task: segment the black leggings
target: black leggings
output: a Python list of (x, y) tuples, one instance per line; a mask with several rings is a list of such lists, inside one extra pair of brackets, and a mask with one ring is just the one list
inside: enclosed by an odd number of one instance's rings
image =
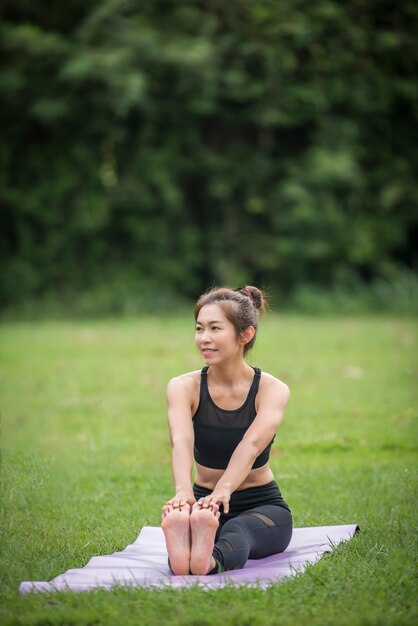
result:
[[(220, 521), (215, 538), (213, 553), (216, 565), (208, 574), (213, 574), (223, 571), (238, 569), (242, 568), (248, 559), (259, 559), (284, 551), (290, 543), (293, 529), (292, 515), (289, 507), (282, 497), (277, 484), (274, 480), (267, 484), (238, 491), (232, 493), (228, 515), (224, 514), (221, 507)], [(193, 489), (196, 500), (213, 492), (195, 483)]]

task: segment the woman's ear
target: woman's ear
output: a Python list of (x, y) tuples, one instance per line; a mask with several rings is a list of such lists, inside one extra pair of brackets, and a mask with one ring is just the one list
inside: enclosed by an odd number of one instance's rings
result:
[(245, 345), (251, 341), (254, 336), (256, 332), (256, 329), (252, 326), (248, 326), (241, 334), (241, 342), (244, 346)]

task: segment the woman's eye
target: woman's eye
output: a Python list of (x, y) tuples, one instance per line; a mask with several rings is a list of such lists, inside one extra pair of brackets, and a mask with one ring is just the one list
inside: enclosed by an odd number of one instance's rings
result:
[[(220, 330), (220, 327), (214, 326), (210, 329), (213, 330)], [(198, 332), (199, 332), (203, 330), (202, 328), (197, 328), (195, 329), (197, 333)]]

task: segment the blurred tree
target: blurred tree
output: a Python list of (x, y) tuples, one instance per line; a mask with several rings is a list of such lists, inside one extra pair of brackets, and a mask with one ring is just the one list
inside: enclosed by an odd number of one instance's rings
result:
[(306, 1), (241, 0), (201, 2), (98, 0), (89, 3), (4, 0), (1, 9), (1, 45), (0, 88), (3, 129), (0, 149), (2, 224), (0, 239), (2, 270), (0, 289), (3, 304), (14, 304), (46, 293), (73, 294), (78, 290), (102, 288), (156, 292), (171, 290), (191, 297), (213, 281), (232, 284), (262, 281), (287, 295), (301, 282), (324, 287), (390, 275), (399, 262), (418, 268), (413, 242), (418, 232), (415, 140), (413, 131), (418, 99), (414, 34), (418, 11), (416, 3), (407, 0), (398, 4), (373, 0), (345, 4), (335, 0)]

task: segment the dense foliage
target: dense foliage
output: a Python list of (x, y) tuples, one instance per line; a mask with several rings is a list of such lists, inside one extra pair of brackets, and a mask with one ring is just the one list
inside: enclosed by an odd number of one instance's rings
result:
[(418, 5), (412, 1), (358, 0), (348, 3), (332, 0), (232, 0), (228, 2), (103, 0), (59, 2), (53, 1), (4, 0), (0, 9), (2, 58), (0, 80), (2, 126), (1, 153), (1, 298), (7, 306), (52, 293), (68, 300), (81, 291), (132, 293), (195, 295), (213, 281), (235, 285), (246, 282), (265, 283), (286, 297), (301, 283), (319, 287), (350, 286), (379, 277), (390, 279), (402, 267), (417, 269), (418, 259), (412, 244), (418, 234), (416, 166), (413, 127), (417, 112), (416, 47), (413, 35), (417, 21)]

